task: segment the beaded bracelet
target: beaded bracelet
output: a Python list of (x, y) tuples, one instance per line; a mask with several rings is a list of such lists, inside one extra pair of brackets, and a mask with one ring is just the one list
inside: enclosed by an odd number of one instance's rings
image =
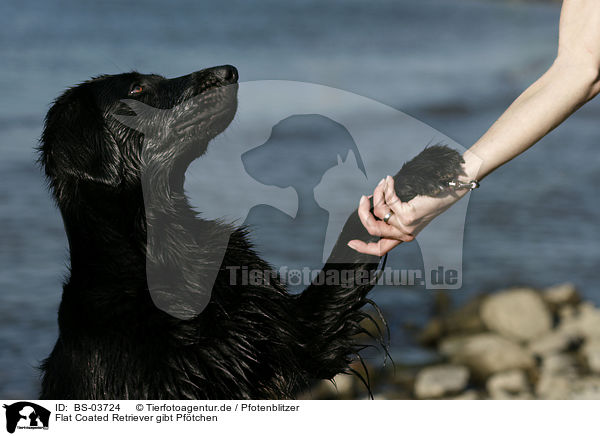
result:
[(448, 186), (455, 190), (468, 188), (471, 192), (474, 189), (481, 187), (479, 181), (475, 180), (471, 180), (470, 182), (466, 183), (461, 182), (457, 181), (452, 181), (448, 182)]

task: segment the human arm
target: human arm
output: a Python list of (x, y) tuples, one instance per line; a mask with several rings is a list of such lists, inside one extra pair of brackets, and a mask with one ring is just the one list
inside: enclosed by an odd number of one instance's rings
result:
[[(500, 166), (511, 160), (532, 146), (600, 92), (600, 0), (565, 0), (561, 11), (558, 54), (553, 64), (539, 79), (520, 95), (492, 126), (463, 156), (465, 162), (463, 166), (465, 174), (463, 181), (480, 180)], [(384, 182), (377, 186), (373, 194), (374, 209), (371, 215), (369, 202), (362, 199), (359, 208), (359, 215), (364, 226), (371, 234), (382, 237), (379, 242), (367, 244), (357, 240), (350, 241), (349, 245), (356, 250), (368, 254), (383, 255), (402, 242), (411, 240), (432, 220), (469, 192), (466, 188), (438, 197), (428, 197), (418, 196), (408, 202), (401, 202), (395, 194), (392, 177), (388, 177)], [(394, 213), (387, 223), (375, 219), (382, 219), (390, 210)]]

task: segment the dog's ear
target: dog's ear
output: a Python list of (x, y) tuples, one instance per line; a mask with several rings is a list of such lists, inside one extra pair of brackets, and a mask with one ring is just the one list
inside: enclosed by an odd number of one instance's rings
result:
[(40, 149), (41, 153), (40, 161), (50, 179), (59, 182), (66, 182), (68, 178), (73, 178), (79, 181), (90, 181), (115, 186), (119, 183), (121, 162), (119, 148), (107, 128), (103, 113), (99, 107), (90, 83), (85, 83), (75, 88), (70, 89), (57, 99), (47, 114)]

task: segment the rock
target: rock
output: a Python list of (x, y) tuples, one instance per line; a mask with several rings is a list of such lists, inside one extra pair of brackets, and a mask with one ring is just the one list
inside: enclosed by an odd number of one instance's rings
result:
[(476, 377), (484, 379), (492, 374), (513, 369), (530, 369), (534, 367), (535, 362), (532, 354), (523, 347), (505, 338), (493, 333), (483, 333), (469, 337), (457, 351), (452, 358), (453, 362), (468, 366)]
[(452, 400), (477, 400), (481, 399), (481, 397), (479, 393), (475, 390), (468, 390), (456, 396), (447, 398), (445, 399)]
[(528, 392), (521, 392), (513, 394), (501, 391), (490, 397), (491, 400), (531, 400), (535, 398), (532, 393)]
[(590, 303), (585, 302), (578, 306), (577, 313), (573, 316), (563, 321), (559, 326), (559, 330), (565, 332), (572, 334), (576, 334), (580, 335), (588, 340), (600, 338), (600, 311)]
[(570, 283), (564, 283), (547, 288), (543, 291), (542, 296), (544, 300), (555, 313), (560, 308), (564, 306), (577, 304), (582, 300), (574, 284)]
[(550, 311), (541, 296), (535, 290), (527, 288), (516, 288), (489, 296), (482, 304), (480, 313), (484, 324), (491, 330), (516, 341), (529, 341), (549, 332), (552, 327), (552, 319)]
[(584, 303), (579, 306), (579, 312), (578, 321), (580, 333), (588, 340), (596, 339), (600, 339), (600, 310), (591, 303)]
[(553, 375), (573, 376), (577, 374), (577, 365), (578, 367), (577, 359), (573, 355), (567, 354), (548, 355), (543, 359), (541, 369), (543, 375)]
[(564, 306), (558, 309), (558, 316), (561, 323), (563, 322), (567, 322), (575, 318), (577, 314), (577, 311), (575, 307), (570, 305), (568, 306)]
[(339, 396), (341, 397), (352, 396), (355, 387), (356, 379), (355, 375), (345, 374), (339, 374), (334, 377), (333, 382)]
[(444, 334), (444, 329), (441, 319), (434, 318), (428, 322), (418, 335), (417, 339), (420, 344), (425, 345), (431, 345), (436, 343)]
[(488, 380), (486, 384), (487, 389), (492, 399), (509, 399), (523, 393), (528, 393), (529, 389), (528, 381), (525, 372), (522, 370), (511, 370), (508, 371), (492, 375)]
[(532, 340), (528, 345), (529, 350), (534, 354), (540, 356), (545, 356), (563, 352), (576, 345), (581, 342), (582, 336), (578, 333), (573, 331), (555, 330), (539, 338)]
[(418, 369), (416, 368), (406, 368), (399, 365), (396, 365), (393, 370), (388, 379), (394, 386), (394, 389), (398, 391), (407, 391), (412, 394), (413, 389), (416, 376)]
[(455, 355), (462, 347), (465, 343), (471, 336), (466, 336), (463, 335), (459, 336), (450, 336), (441, 340), (438, 347), (438, 352), (446, 357), (450, 357)]
[[(389, 387), (380, 392), (374, 393), (373, 399), (400, 400), (413, 400), (414, 398), (412, 394), (412, 388), (410, 391), (400, 390), (393, 387)], [(370, 396), (366, 395), (361, 398), (364, 399), (370, 399)]]
[(596, 373), (600, 373), (600, 339), (593, 339), (586, 343), (582, 349), (582, 354), (588, 367), (591, 372)]
[(576, 400), (600, 400), (600, 377), (586, 377), (576, 381), (572, 386), (570, 394), (569, 399)]
[(600, 400), (600, 377), (594, 376), (577, 379), (572, 377), (564, 376), (558, 376), (546, 375), (539, 380), (536, 390), (536, 392), (541, 399), (562, 400), (569, 399), (574, 400)]
[(557, 400), (561, 400), (568, 399), (570, 395), (570, 387), (572, 380), (570, 377), (544, 373), (539, 379), (535, 390), (536, 394), (540, 399)]
[(433, 318), (423, 329), (420, 333), (418, 337), (419, 342), (425, 345), (435, 344), (446, 335), (469, 334), (481, 332), (485, 328), (479, 315), (481, 302), (484, 300), (484, 296), (477, 296), (466, 304), (442, 317)]
[(466, 388), (469, 378), (469, 372), (466, 367), (457, 365), (439, 365), (428, 367), (420, 371), (417, 376), (415, 383), (415, 395), (417, 399), (425, 399), (440, 398), (447, 395), (455, 394)]
[(482, 302), (485, 301), (486, 296), (477, 296), (464, 305), (450, 313), (442, 319), (446, 334), (469, 333), (478, 333), (485, 329), (480, 316), (480, 307)]

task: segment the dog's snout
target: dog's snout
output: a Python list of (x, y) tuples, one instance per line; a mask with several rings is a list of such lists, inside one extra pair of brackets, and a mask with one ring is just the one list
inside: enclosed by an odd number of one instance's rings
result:
[(237, 69), (231, 65), (224, 65), (216, 67), (210, 69), (210, 72), (214, 75), (220, 80), (226, 83), (231, 84), (236, 83), (239, 77)]

